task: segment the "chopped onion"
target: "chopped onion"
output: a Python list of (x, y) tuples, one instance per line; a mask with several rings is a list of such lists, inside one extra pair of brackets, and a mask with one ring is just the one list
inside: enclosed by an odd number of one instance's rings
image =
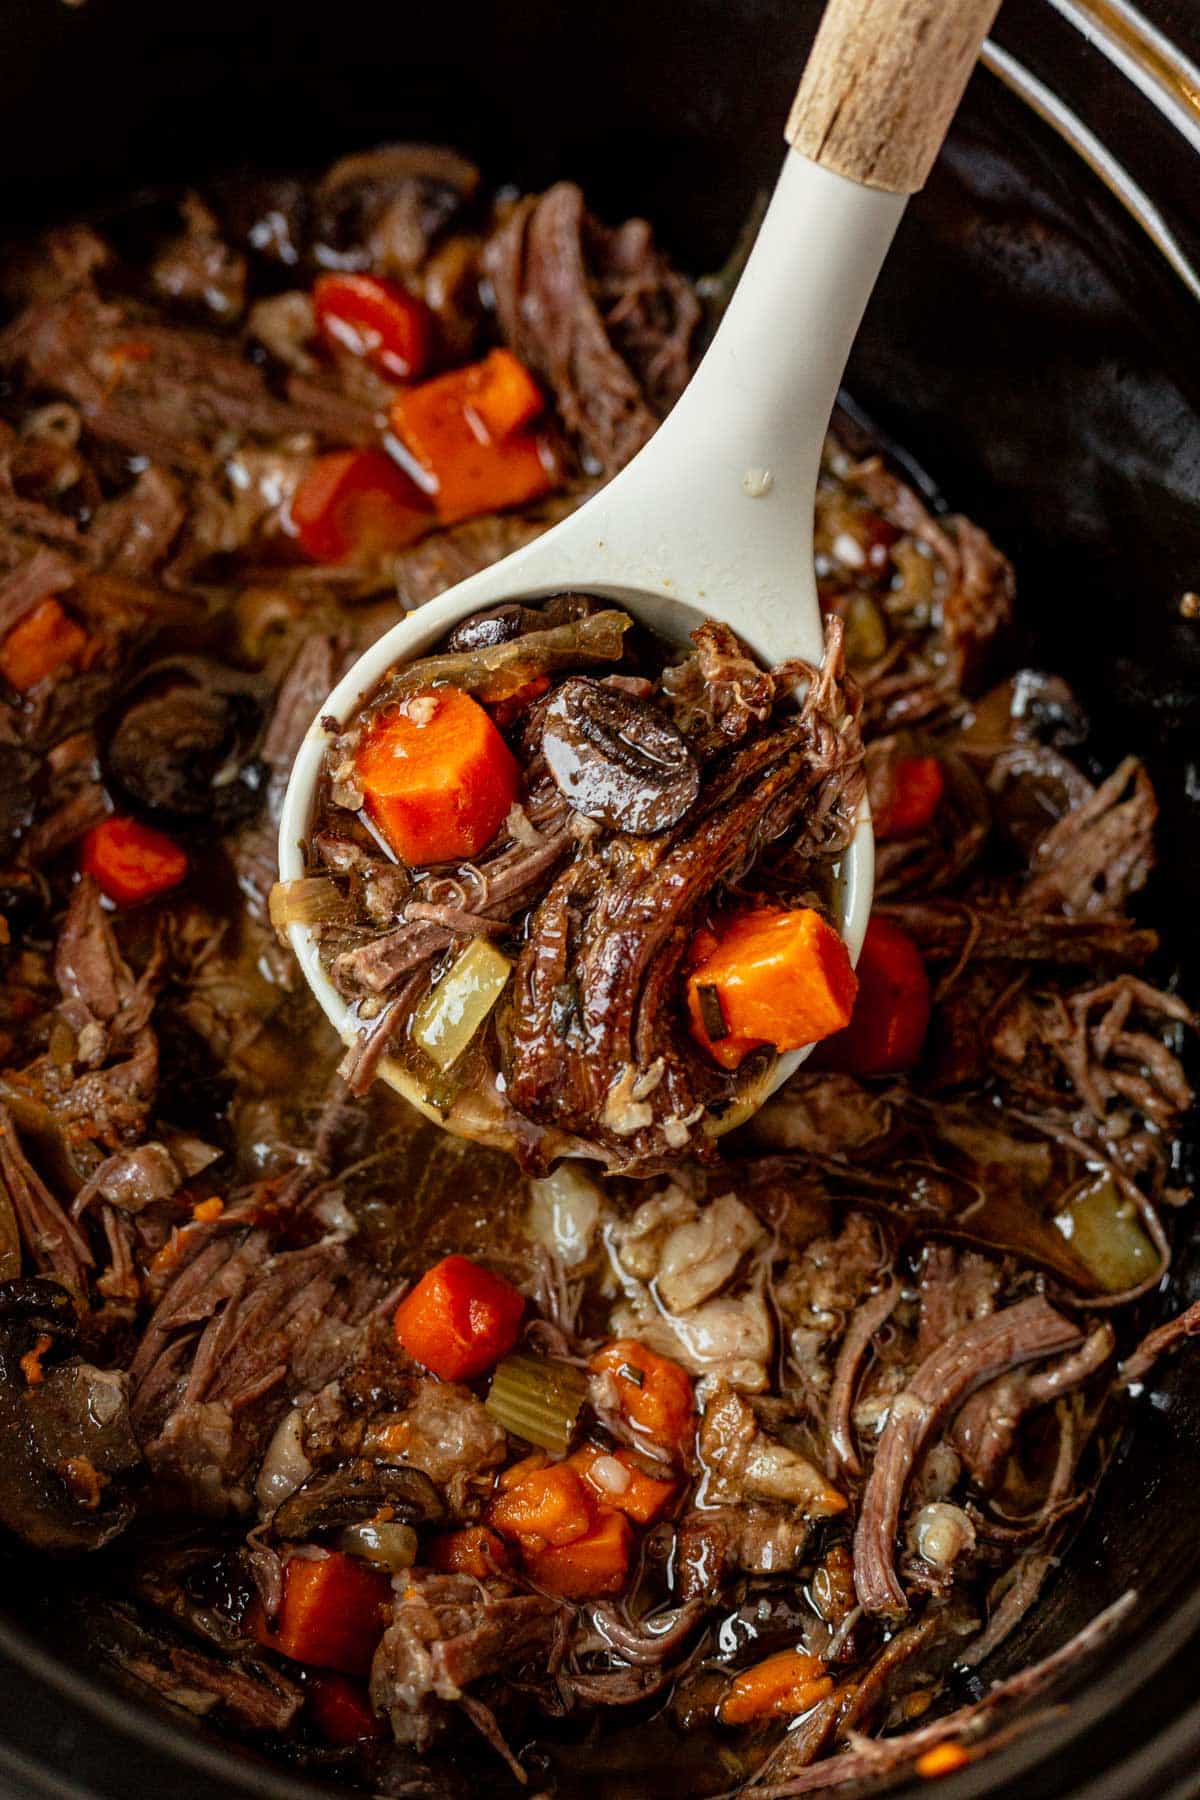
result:
[(339, 921), (350, 922), (352, 911), (348, 898), (331, 878), (323, 875), (274, 883), (269, 896), (269, 914), (272, 925), (279, 932), (294, 923), (309, 925)]
[(345, 1552), (386, 1568), (394, 1574), (414, 1565), (418, 1548), (417, 1534), (411, 1526), (394, 1522), (361, 1523), (345, 1528), (339, 1535), (339, 1547)]
[(255, 1492), (263, 1516), (271, 1513), (297, 1490), (313, 1471), (304, 1450), (301, 1412), (294, 1408), (282, 1418), (271, 1439), (257, 1477)]
[(441, 981), (426, 996), (412, 1017), (411, 1038), (443, 1073), (457, 1061), (485, 1023), (508, 981), (512, 966), (509, 960), (483, 937), (474, 939), (455, 961)]
[(529, 1181), (531, 1201), (529, 1224), (531, 1235), (559, 1258), (566, 1268), (575, 1268), (587, 1260), (601, 1207), (601, 1193), (595, 1182), (580, 1171), (576, 1163), (564, 1161), (546, 1177)]
[(561, 1456), (567, 1450), (587, 1394), (587, 1380), (582, 1371), (560, 1360), (518, 1353), (503, 1360), (496, 1368), (485, 1405), (488, 1412), (506, 1431), (538, 1447)]
[(625, 1493), (632, 1483), (632, 1472), (614, 1456), (602, 1455), (593, 1461), (588, 1471), (588, 1479), (606, 1493), (616, 1496)]
[(920, 1556), (935, 1567), (945, 1569), (954, 1564), (960, 1556), (974, 1547), (976, 1535), (971, 1518), (958, 1506), (939, 1501), (925, 1505), (914, 1515), (909, 1528), (909, 1541)]

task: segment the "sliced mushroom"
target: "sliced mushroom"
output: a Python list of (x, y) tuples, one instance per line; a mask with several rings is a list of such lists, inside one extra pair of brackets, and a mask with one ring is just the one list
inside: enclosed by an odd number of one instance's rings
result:
[(700, 767), (683, 737), (657, 709), (618, 690), (585, 677), (573, 677), (561, 683), (546, 707), (542, 746), (548, 766), (558, 788), (576, 811), (614, 830), (642, 835), (656, 833), (675, 825), (693, 805), (700, 791)]
[(139, 809), (147, 810), (180, 828), (203, 823), (223, 831), (256, 811), (263, 772), (253, 756), (262, 725), (261, 683), (207, 658), (180, 656), (150, 666), (123, 698), (121, 717), (108, 738), (104, 761), (107, 778)]
[(360, 1458), (335, 1469), (313, 1475), (277, 1509), (271, 1524), (276, 1537), (291, 1541), (307, 1540), (321, 1533), (339, 1531), (372, 1518), (383, 1508), (389, 1507), (393, 1521), (410, 1524), (434, 1522), (444, 1515), (443, 1501), (430, 1478), (420, 1470), (402, 1465), (384, 1465)]
[(134, 1511), (122, 1481), (141, 1465), (141, 1454), (129, 1420), (129, 1378), (121, 1372), (100, 1370), (70, 1354), (78, 1324), (74, 1303), (59, 1284), (38, 1277), (0, 1282), (0, 1523), (34, 1549), (63, 1553), (98, 1549), (124, 1529)]

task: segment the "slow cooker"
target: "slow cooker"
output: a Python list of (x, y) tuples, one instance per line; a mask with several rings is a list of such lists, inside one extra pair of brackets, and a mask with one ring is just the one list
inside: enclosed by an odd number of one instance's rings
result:
[[(1191, 0), (1008, 0), (932, 182), (911, 206), (853, 357), (846, 402), (994, 536), (1017, 563), (1024, 655), (1067, 674), (1092, 713), (1099, 752), (1135, 750), (1148, 759), (1163, 807), (1160, 867), (1145, 909), (1163, 928), (1187, 993), (1200, 994), (1194, 923), (1200, 898), (1200, 627), (1180, 605), (1200, 584), (1200, 17)], [(338, 152), (400, 137), (454, 142), (497, 177), (533, 187), (565, 174), (580, 179), (601, 216), (647, 212), (686, 268), (719, 266), (782, 156), (781, 123), (819, 11), (817, 0), (618, 0), (591, 8), (528, 0), (521, 6), (382, 9), (367, 0), (151, 4), (151, 0), (9, 0), (0, 75), (0, 219), (6, 239), (154, 186), (237, 170), (315, 166)], [(1129, 1587), (1139, 1599), (1123, 1628), (1044, 1696), (993, 1753), (940, 1782), (946, 1800), (976, 1795), (1174, 1800), (1200, 1793), (1200, 1707), (1193, 1678), (1200, 1647), (1200, 1359), (1184, 1355), (1161, 1368), (1134, 1407), (1090, 1516), (1041, 1605), (985, 1672), (988, 1681), (1049, 1652)], [(7, 1556), (0, 1596), (0, 1791), (20, 1796), (315, 1795), (313, 1784), (116, 1692), (59, 1640), (34, 1559)], [(1181, 1307), (1200, 1294), (1200, 1241), (1184, 1214), (1171, 1294), (1150, 1304)]]

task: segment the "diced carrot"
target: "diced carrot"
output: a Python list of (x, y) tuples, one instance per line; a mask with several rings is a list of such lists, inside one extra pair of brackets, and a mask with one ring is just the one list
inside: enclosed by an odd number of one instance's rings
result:
[(551, 1593), (573, 1599), (583, 1599), (619, 1593), (627, 1580), (633, 1545), (633, 1531), (628, 1519), (618, 1511), (602, 1514), (590, 1533), (569, 1543), (525, 1555), (525, 1567), (534, 1582)]
[(501, 1472), (496, 1481), (497, 1491), (507, 1491), (523, 1482), (531, 1473), (549, 1466), (550, 1458), (544, 1451), (536, 1450)]
[(430, 479), (440, 520), (447, 523), (537, 499), (558, 483), (559, 476), (550, 447), (529, 428), (545, 404), (534, 380), (510, 352), (496, 349), (486, 359), (398, 393), (390, 413), (393, 427)]
[(915, 835), (926, 828), (932, 821), (942, 800), (945, 785), (941, 765), (936, 757), (931, 755), (897, 757), (886, 770), (887, 784), (884, 792), (871, 795), (874, 833), (878, 840), (887, 841)]
[(103, 893), (117, 905), (131, 905), (148, 900), (178, 885), (187, 875), (187, 854), (164, 834), (128, 817), (113, 815), (90, 830), (83, 839), (80, 857), (81, 871), (94, 877)]
[(39, 1335), (32, 1348), (20, 1358), (20, 1366), (28, 1386), (33, 1387), (40, 1386), (44, 1379), (42, 1360), (45, 1354), (52, 1346), (54, 1339), (45, 1333)]
[(665, 1514), (674, 1500), (677, 1491), (675, 1482), (648, 1475), (640, 1466), (634, 1452), (622, 1447), (612, 1451), (589, 1441), (567, 1460), (580, 1473), (598, 1508), (619, 1510), (636, 1523), (644, 1526), (655, 1522)]
[(957, 1771), (971, 1761), (968, 1752), (959, 1744), (947, 1742), (935, 1746), (918, 1757), (914, 1766), (917, 1774), (924, 1778), (934, 1778)]
[(386, 1734), (386, 1723), (372, 1711), (368, 1693), (361, 1684), (337, 1673), (327, 1672), (310, 1678), (305, 1689), (309, 1713), (324, 1738), (334, 1746), (345, 1746), (365, 1740), (378, 1741)]
[[(851, 1017), (857, 983), (847, 950), (837, 932), (812, 908), (789, 911), (764, 906), (728, 916), (714, 929), (702, 928), (693, 940), (687, 986), (688, 1009), (694, 1038), (723, 1066), (734, 1070), (752, 1049), (768, 1043), (782, 1052), (808, 1045), (844, 1027)], [(709, 1032), (714, 1007), (723, 1022), (726, 1035), (715, 1037)]]
[(394, 1318), (395, 1335), (401, 1347), (420, 1364), (445, 1380), (469, 1380), (485, 1372), (510, 1350), (516, 1341), (525, 1304), (523, 1296), (506, 1281), (463, 1256), (448, 1256), (428, 1271), (398, 1305)]
[(634, 1339), (619, 1339), (605, 1346), (590, 1361), (592, 1371), (611, 1375), (615, 1381), (620, 1407), (627, 1418), (655, 1441), (673, 1448), (685, 1448), (691, 1439), (694, 1416), (692, 1382), (683, 1367), (671, 1360), (661, 1356)]
[(515, 1539), (528, 1551), (536, 1551), (548, 1546), (561, 1547), (587, 1535), (593, 1525), (593, 1510), (588, 1492), (575, 1469), (563, 1462), (532, 1473), (517, 1485), (495, 1495), (486, 1510), (489, 1524), (496, 1530)]
[(292, 1556), (285, 1565), (282, 1603), (273, 1627), (259, 1607), (252, 1611), (249, 1622), (251, 1633), (260, 1643), (296, 1661), (353, 1675), (366, 1675), (384, 1626), (391, 1590), (388, 1576), (339, 1551), (316, 1557)]
[(544, 409), (544, 398), (532, 374), (510, 351), (500, 348), (492, 351), (481, 361), (460, 371), (464, 409), (480, 423), (476, 433), (495, 443), (509, 438), (536, 419)]
[(850, 1025), (818, 1046), (810, 1066), (868, 1076), (895, 1073), (911, 1068), (919, 1059), (929, 1023), (932, 1002), (929, 979), (919, 949), (908, 935), (888, 920), (876, 915), (870, 920), (857, 967), (859, 991)]
[(470, 695), (452, 687), (441, 686), (422, 690), (376, 717), (364, 732), (354, 762), (366, 809), (399, 858), (411, 866), (473, 858), (492, 841), (518, 795), (521, 769), (488, 714)]
[(80, 666), (89, 652), (90, 641), (84, 628), (69, 616), (57, 598), (50, 595), (26, 613), (8, 632), (0, 645), (0, 671), (11, 686), (21, 692), (27, 691), (60, 668)]
[(494, 1532), (482, 1526), (473, 1526), (435, 1536), (429, 1543), (427, 1553), (430, 1566), (442, 1572), (469, 1574), (481, 1579), (509, 1566), (509, 1555), (503, 1540)]
[(291, 502), (290, 519), (299, 543), (308, 556), (319, 563), (336, 565), (348, 562), (367, 563), (408, 546), (430, 530), (435, 522), (431, 504), (416, 484), (384, 451), (364, 449), (335, 452), (318, 458), (302, 479)]
[(820, 1658), (789, 1648), (736, 1675), (719, 1709), (719, 1717), (725, 1724), (738, 1725), (800, 1714), (831, 1693), (834, 1685)]
[(199, 1223), (209, 1223), (219, 1219), (224, 1210), (224, 1200), (216, 1195), (194, 1203), (192, 1210), (192, 1218)]
[(395, 282), (366, 273), (328, 273), (317, 278), (313, 288), (313, 304), (319, 332), (330, 348), (344, 350), (369, 362), (376, 372), (389, 381), (407, 381), (421, 375), (429, 363), (432, 345), (432, 316), (424, 303)]

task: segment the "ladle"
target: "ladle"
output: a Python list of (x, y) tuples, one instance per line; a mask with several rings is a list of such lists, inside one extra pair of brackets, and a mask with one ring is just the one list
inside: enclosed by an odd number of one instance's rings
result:
[[(706, 615), (725, 620), (763, 662), (822, 658), (823, 632), (814, 571), (813, 516), (821, 449), (849, 351), (908, 197), (926, 181), (1000, 0), (830, 0), (784, 133), (790, 148), (751, 255), (710, 347), (680, 400), (649, 443), (592, 499), (546, 534), (408, 615), (361, 655), (321, 708), (296, 757), (280, 820), (280, 878), (300, 878), (328, 734), (321, 719), (349, 720), (393, 666), (423, 655), (465, 616), (503, 601), (577, 590), (612, 600), (667, 638), (679, 642)], [(840, 881), (841, 929), (855, 959), (861, 946), (872, 900), (873, 838), (865, 805)], [(448, 1119), (429, 1105), (413, 1075), (390, 1058), (380, 1072), (404, 1096), (459, 1135), (506, 1143), (491, 1107), (470, 1096), (457, 1101)], [(298, 922), (288, 928), (292, 946), (320, 1005), (348, 1045), (361, 1027), (321, 966), (314, 930)], [(804, 1049), (779, 1056), (760, 1085), (723, 1116), (722, 1131), (746, 1118), (805, 1058)]]

